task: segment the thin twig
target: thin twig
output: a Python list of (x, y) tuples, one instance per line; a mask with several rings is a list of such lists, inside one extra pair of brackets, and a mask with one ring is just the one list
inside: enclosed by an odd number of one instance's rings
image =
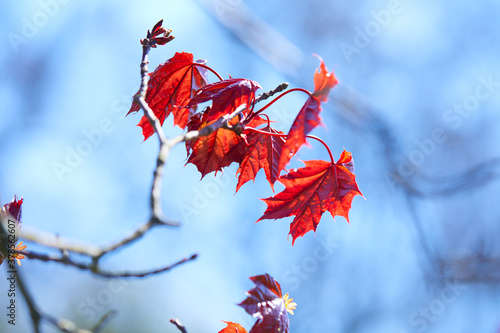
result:
[(194, 254), (187, 258), (179, 260), (173, 264), (158, 269), (138, 272), (130, 272), (126, 271), (122, 272), (113, 272), (102, 270), (94, 265), (93, 263), (90, 264), (78, 262), (63, 254), (59, 255), (52, 255), (42, 254), (32, 251), (28, 252), (18, 251), (14, 251), (29, 258), (47, 262), (55, 262), (60, 263), (78, 268), (82, 270), (87, 270), (96, 275), (107, 278), (118, 278), (139, 277), (143, 277), (151, 275), (154, 275), (168, 271), (180, 265), (196, 259), (199, 254)]
[(256, 98), (255, 103), (257, 103), (267, 99), (275, 94), (285, 90), (288, 86), (289, 84), (285, 82), (281, 84), (274, 89), (268, 92), (263, 93)]
[(150, 198), (151, 212), (151, 216), (150, 220), (154, 223), (160, 223), (167, 224), (169, 223), (162, 220), (163, 216), (160, 199), (161, 197), (161, 185), (163, 169), (167, 159), (169, 151), (169, 147), (165, 145), (166, 141), (167, 140), (163, 131), (159, 120), (154, 113), (145, 100), (149, 80), (148, 69), (148, 54), (151, 48), (146, 44), (143, 47), (142, 61), (140, 66), (141, 70), (141, 85), (139, 91), (134, 97), (134, 102), (138, 104), (144, 111), (145, 115), (154, 129), (158, 136), (160, 146), (157, 160), (157, 164), (154, 172)]
[(145, 100), (147, 91), (149, 78), (148, 63), (148, 56), (150, 49), (150, 47), (144, 44), (142, 58), (140, 66), (141, 70), (141, 84), (138, 93), (134, 97), (134, 102), (136, 103), (144, 110), (145, 114), (158, 136), (160, 143), (165, 142), (166, 138), (161, 126), (159, 119), (154, 115), (154, 113)]
[(174, 318), (176, 319), (171, 319), (170, 322), (176, 326), (182, 333), (187, 333), (187, 331), (185, 327), (183, 325), (179, 320), (180, 319)]
[(83, 242), (79, 240), (51, 234), (29, 226), (24, 226), (21, 235), (22, 239), (57, 249), (61, 251), (66, 251), (76, 253), (90, 257), (92, 260), (96, 260), (105, 255), (133, 242), (138, 240), (151, 229), (156, 226), (164, 225), (169, 226), (173, 226), (178, 225), (178, 222), (173, 220), (166, 220), (169, 222), (163, 224), (159, 222), (155, 223), (151, 221), (146, 222), (141, 225), (129, 235), (110, 245), (100, 247), (90, 243)]
[(187, 141), (192, 141), (196, 140), (201, 137), (210, 135), (212, 133), (221, 128), (232, 130), (236, 130), (228, 124), (229, 122), (247, 109), (247, 104), (242, 104), (237, 108), (229, 115), (222, 117), (215, 122), (203, 128), (199, 131), (191, 131), (173, 138), (167, 141), (167, 146), (172, 147), (179, 143)]
[[(36, 333), (40, 333), (40, 323), (41, 317), (40, 312), (31, 294), (27, 288), (21, 275), (20, 272), (15, 271), (15, 279), (20, 291), (26, 302), (29, 309), (30, 314), (32, 322), (33, 331)], [(5, 254), (5, 267), (8, 267), (9, 252), (7, 238), (7, 232), (4, 227), (4, 219), (0, 215), (0, 256), (3, 257), (2, 253)]]
[(110, 311), (109, 311), (96, 323), (92, 329), (91, 329), (93, 333), (97, 333), (101, 331), (107, 323), (113, 316), (117, 314), (117, 311), (113, 310), (112, 310)]
[(91, 257), (99, 255), (102, 250), (97, 246), (93, 244), (80, 241), (80, 240), (73, 239), (56, 235), (37, 229), (27, 225), (24, 225), (21, 231), (21, 238), (25, 240), (60, 250), (64, 250), (75, 253)]
[(61, 318), (59, 319), (46, 314), (43, 314), (43, 319), (50, 323), (60, 330), (61, 332), (68, 333), (93, 333), (92, 331), (84, 329), (79, 328), (71, 321), (70, 320)]
[(35, 333), (40, 333), (40, 322), (42, 318), (41, 314), (31, 294), (25, 285), (24, 281), (20, 273), (16, 271), (16, 278), (19, 289), (25, 300), (28, 306), (32, 322), (33, 329)]
[(97, 275), (108, 278), (126, 278), (133, 277), (140, 278), (165, 272), (170, 270), (185, 263), (189, 262), (196, 259), (198, 255), (194, 254), (187, 258), (184, 258), (171, 265), (158, 269), (150, 271), (138, 272), (133, 273), (131, 272), (124, 272), (120, 273), (108, 272), (101, 271), (97, 273)]
[(50, 323), (62, 332), (67, 333), (97, 333), (103, 329), (108, 320), (117, 312), (113, 310), (106, 313), (96, 324), (91, 330), (83, 329), (77, 327), (75, 323), (70, 320), (63, 318), (59, 319), (43, 313), (42, 318)]
[[(143, 236), (150, 230), (154, 227), (162, 224), (158, 223), (155, 223), (151, 221), (147, 221), (149, 222), (144, 223), (140, 226), (128, 236), (113, 244), (107, 246), (100, 249), (100, 252), (96, 255), (92, 257), (98, 259), (106, 254), (114, 251), (139, 239)], [(179, 224), (175, 221), (170, 221), (169, 224), (164, 224), (168, 226), (174, 226)]]

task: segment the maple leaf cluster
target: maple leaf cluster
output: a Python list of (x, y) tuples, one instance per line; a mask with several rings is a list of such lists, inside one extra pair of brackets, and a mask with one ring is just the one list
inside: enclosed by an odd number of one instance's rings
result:
[[(20, 259), (26, 258), (23, 254), (16, 253), (12, 253), (11, 250), (12, 249), (16, 251), (24, 251), (26, 247), (21, 240), (14, 248), (13, 243), (17, 242), (17, 231), (19, 231), (21, 227), (22, 210), (23, 198), (19, 199), (15, 195), (12, 201), (4, 205), (0, 210), (0, 218), (7, 218), (9, 222), (8, 227), (11, 228), (10, 221), (13, 221), (15, 230), (13, 234), (10, 228), (7, 232), (7, 237), (5, 237), (5, 245), (4, 243), (4, 239), (1, 239), (0, 244), (0, 266), (7, 256), (9, 260), (13, 264), (14, 259), (20, 266), (21, 264)], [(4, 254), (5, 248), (9, 248), (9, 252)]]
[[(249, 279), (255, 284), (254, 288), (247, 292), (247, 298), (239, 304), (247, 313), (257, 319), (249, 333), (272, 333), (277, 332), (288, 333), (290, 324), (288, 313), (293, 314), (296, 304), (287, 294), (283, 295), (281, 289), (280, 284), (272, 277), (268, 274), (254, 276)], [(246, 329), (239, 324), (231, 322), (225, 322), (228, 326), (218, 333), (247, 333)]]
[[(260, 220), (295, 216), (290, 228), (293, 246), (296, 239), (311, 230), (315, 232), (323, 213), (329, 211), (333, 217), (342, 216), (348, 220), (348, 215), (354, 195), (362, 195), (356, 184), (351, 153), (344, 151), (339, 160), (335, 163), (329, 148), (321, 139), (307, 135), (321, 123), (321, 104), (327, 101), (329, 92), (338, 83), (334, 73), (329, 71), (320, 56), (320, 66), (314, 74), (314, 92), (299, 88), (286, 91), (261, 108), (256, 107), (260, 99), (255, 94), (261, 87), (257, 82), (243, 78), (223, 78), (202, 60), (195, 61), (192, 54), (180, 51), (150, 74), (145, 100), (161, 124), (172, 114), (174, 124), (188, 131), (198, 131), (228, 117), (240, 107), (244, 109), (224, 127), (219, 127), (208, 135), (199, 137), (195, 142), (185, 142), (188, 155), (187, 163), (195, 164), (203, 179), (208, 173), (220, 171), (233, 163), (238, 163), (236, 192), (247, 182), (254, 179), (262, 168), (273, 191), (275, 182), (279, 181), (286, 187), (283, 191), (272, 197), (264, 199), (268, 207)], [(287, 134), (272, 128), (270, 119), (263, 111), (276, 101), (292, 91), (300, 91), (307, 94), (308, 98), (298, 113)], [(307, 137), (318, 140), (327, 148), (331, 162), (317, 160), (305, 162), (305, 167), (289, 172), (285, 169), (290, 160), (305, 143)], [(146, 141), (154, 133), (154, 129), (147, 117), (143, 116), (139, 123)], [(215, 73), (219, 81), (214, 83), (208, 83), (207, 72)], [(128, 114), (140, 111), (140, 105), (133, 103)], [(198, 105), (209, 102), (209, 106), (201, 110)], [(153, 30), (163, 32), (162, 28), (157, 24)]]

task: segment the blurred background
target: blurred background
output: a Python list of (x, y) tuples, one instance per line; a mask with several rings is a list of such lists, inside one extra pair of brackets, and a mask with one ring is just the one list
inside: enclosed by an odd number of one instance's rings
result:
[[(324, 139), (337, 157), (344, 148), (353, 153), (358, 184), (366, 199), (355, 197), (349, 221), (324, 214), (316, 234), (308, 233), (293, 246), (287, 236), (292, 218), (255, 223), (267, 207), (260, 199), (273, 195), (263, 173), (235, 194), (237, 166), (201, 179), (194, 165), (186, 163), (185, 147), (174, 147), (166, 168), (163, 186), (163, 209), (168, 216), (184, 223), (180, 229), (159, 228), (124, 250), (105, 258), (103, 269), (114, 270), (141, 270), (164, 266), (197, 252), (200, 258), (169, 272), (144, 279), (109, 280), (54, 263), (24, 260), (20, 269), (39, 307), (53, 316), (71, 319), (81, 328), (90, 328), (110, 309), (119, 311), (103, 332), (178, 332), (168, 319), (178, 317), (190, 332), (217, 332), (225, 326), (220, 320), (239, 322), (249, 330), (255, 321), (237, 305), (252, 286), (248, 277), (269, 272), (299, 305), (291, 319), (291, 332), (466, 332), (500, 333), (500, 212), (499, 199), (500, 141), (500, 87), (498, 1), (457, 1), (445, 3), (427, 0), (287, 1), (202, 0), (122, 2), (42, 0), (35, 2), (3, 2), (0, 6), (0, 100), (0, 198), (3, 205), (17, 195), (24, 197), (23, 226), (99, 245), (111, 244), (149, 218), (148, 199), (158, 146), (154, 138), (144, 142), (138, 123), (140, 114), (124, 117), (139, 86), (140, 40), (160, 18), (177, 39), (149, 54), (151, 71), (178, 51), (193, 52), (195, 59), (204, 59), (223, 76), (243, 77), (258, 81), (267, 92), (283, 82), (313, 90), (313, 73), (319, 63), (311, 54), (321, 55), (329, 70), (334, 70), (341, 84), (334, 88), (321, 116), (325, 125), (312, 132)], [(287, 131), (305, 98), (299, 92), (273, 105), (269, 113), (279, 130)], [(31, 332), (30, 317), (24, 301), (18, 296), (17, 326), (11, 327), (2, 313), (0, 332)], [(325, 159), (328, 153), (315, 142), (299, 151), (299, 159)], [(8, 305), (6, 269), (0, 268), (0, 304)], [(169, 137), (182, 133), (169, 119), (163, 126)], [(28, 250), (52, 253), (50, 249), (28, 242)], [(58, 332), (45, 322), (42, 332)]]

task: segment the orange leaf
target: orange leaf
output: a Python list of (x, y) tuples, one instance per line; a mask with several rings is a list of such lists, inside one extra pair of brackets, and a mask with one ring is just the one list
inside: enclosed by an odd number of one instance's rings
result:
[(326, 102), (328, 95), (330, 91), (338, 82), (333, 72), (328, 72), (328, 71), (321, 57), (317, 55), (315, 55), (320, 61), (320, 67), (314, 74), (314, 79), (315, 89), (313, 95), (319, 98), (321, 102)]

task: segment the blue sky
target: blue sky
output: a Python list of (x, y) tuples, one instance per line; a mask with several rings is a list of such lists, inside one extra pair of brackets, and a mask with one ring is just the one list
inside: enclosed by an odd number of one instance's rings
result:
[[(266, 205), (258, 199), (273, 195), (262, 173), (234, 196), (236, 166), (231, 166), (221, 175), (201, 178), (194, 165), (185, 165), (185, 148), (175, 147), (166, 166), (163, 190), (163, 207), (167, 215), (184, 222), (182, 228), (154, 230), (138, 243), (104, 260), (108, 269), (144, 269), (161, 266), (197, 252), (200, 259), (166, 274), (142, 280), (126, 280), (121, 290), (104, 279), (58, 265), (26, 260), (21, 267), (40, 306), (53, 316), (68, 317), (87, 329), (108, 309), (119, 309), (119, 315), (111, 321), (106, 332), (140, 331), (176, 332), (168, 320), (178, 316), (191, 332), (217, 332), (224, 326), (219, 320), (235, 321), (250, 329), (253, 319), (236, 305), (251, 286), (248, 276), (267, 273), (275, 277), (299, 304), (291, 321), (292, 332), (498, 332), (500, 326), (498, 268), (493, 264), (446, 267), (444, 276), (435, 271), (440, 259), (450, 262), (479, 255), (499, 258), (498, 189), (494, 159), (500, 155), (498, 136), (500, 89), (498, 6), (494, 1), (445, 3), (429, 1), (278, 1), (254, 2), (237, 0), (117, 2), (44, 0), (31, 3), (3, 3), (0, 7), (0, 64), (3, 74), (0, 78), (1, 115), (0, 130), (0, 199), (5, 203), (16, 194), (24, 197), (23, 225), (97, 244), (107, 244), (122, 237), (148, 218), (148, 194), (158, 146), (154, 138), (143, 143), (137, 114), (124, 118), (139, 83), (140, 39), (161, 18), (176, 37), (172, 43), (154, 50), (149, 57), (151, 70), (181, 50), (203, 59), (223, 76), (244, 77), (257, 81), (267, 91), (286, 81), (293, 87), (313, 88), (312, 74), (319, 62), (312, 54), (320, 54), (330, 70), (334, 70), (341, 84), (334, 89), (322, 115), (326, 128), (318, 128), (312, 133), (326, 139), (336, 158), (344, 148), (353, 153), (358, 184), (366, 199), (355, 197), (348, 225), (344, 219), (324, 215), (316, 233), (297, 240), (293, 248), (286, 236), (292, 219), (255, 221), (263, 214)], [(305, 99), (298, 94), (276, 104), (269, 112), (278, 122), (276, 126), (286, 132)], [(108, 304), (88, 316), (88, 300), (107, 290), (118, 290)], [(89, 152), (74, 161), (70, 173), (57, 174), (53, 163), (65, 163), (78, 148)], [(314, 143), (299, 152), (299, 159), (326, 159), (324, 149)], [(391, 176), (391, 165), (411, 185), (427, 194), (407, 197), (407, 188)], [(261, 24), (255, 27), (237, 23), (230, 29), (234, 17), (244, 12)], [(27, 332), (28, 311), (19, 310), (19, 324), (13, 332)], [(163, 127), (170, 137), (180, 133), (168, 120)], [(485, 169), (486, 181), (479, 181), (469, 171)], [(8, 302), (5, 293), (0, 291), (1, 303)], [(453, 186), (469, 180), (465, 189)]]

